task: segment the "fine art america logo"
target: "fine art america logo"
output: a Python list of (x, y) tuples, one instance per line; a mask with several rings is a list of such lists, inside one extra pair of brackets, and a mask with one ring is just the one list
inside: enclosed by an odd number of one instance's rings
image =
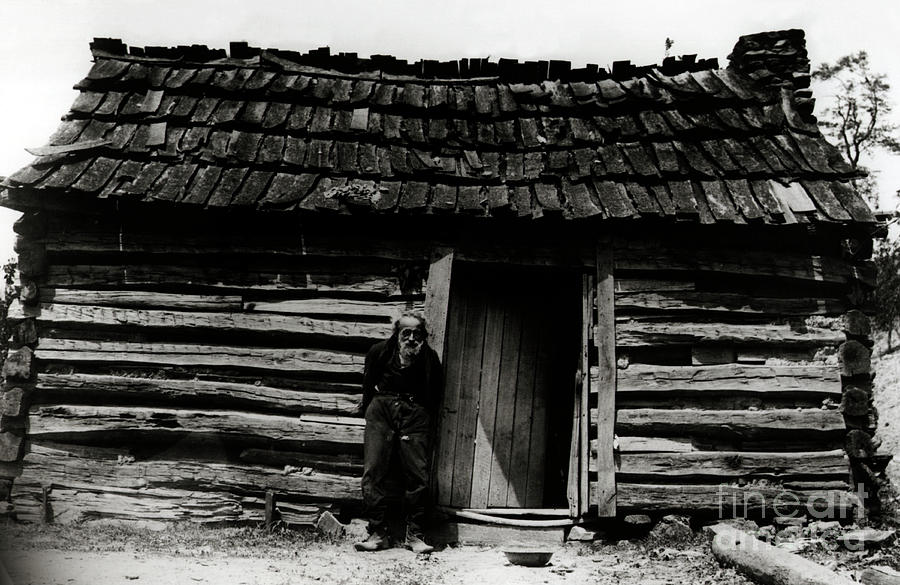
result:
[(774, 517), (789, 518), (804, 516), (818, 520), (848, 520), (854, 517), (861, 518), (865, 509), (864, 504), (869, 494), (862, 483), (856, 485), (855, 491), (817, 491), (800, 493), (773, 486), (757, 486), (749, 489), (725, 485), (720, 485), (718, 489), (718, 510), (720, 519), (731, 518), (766, 518), (766, 514), (770, 512)]

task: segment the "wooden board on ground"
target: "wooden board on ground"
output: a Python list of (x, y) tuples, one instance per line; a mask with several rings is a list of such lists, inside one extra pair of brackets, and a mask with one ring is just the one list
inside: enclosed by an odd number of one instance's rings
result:
[(430, 543), (435, 545), (462, 544), (507, 547), (538, 545), (539, 546), (556, 546), (564, 544), (564, 530), (560, 528), (533, 528), (485, 525), (472, 523), (442, 522), (425, 533)]

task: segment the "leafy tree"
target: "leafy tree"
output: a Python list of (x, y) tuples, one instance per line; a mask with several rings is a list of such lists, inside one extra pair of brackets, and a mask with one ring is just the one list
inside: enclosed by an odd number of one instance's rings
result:
[(879, 330), (887, 332), (887, 352), (893, 351), (892, 344), (892, 333), (900, 324), (900, 241), (885, 241), (877, 248), (874, 255), (874, 259), (877, 270), (875, 297), (877, 312), (874, 317), (874, 326)]
[[(890, 85), (885, 74), (871, 72), (866, 50), (839, 58), (834, 64), (823, 63), (811, 73), (813, 78), (836, 88), (832, 105), (823, 109), (820, 115), (819, 125), (835, 141), (853, 168), (860, 171), (868, 172), (861, 159), (879, 149), (900, 155), (900, 132), (897, 125), (889, 121), (892, 105), (889, 99)], [(854, 181), (854, 186), (874, 207), (878, 207), (878, 196), (873, 177), (871, 175)]]
[(17, 261), (14, 258), (9, 260), (2, 267), (3, 289), (3, 297), (0, 301), (0, 366), (5, 361), (8, 351), (8, 344), (10, 335), (12, 332), (7, 321), (7, 316), (9, 307), (14, 299), (18, 297), (19, 292), (19, 288), (16, 284)]
[[(892, 106), (890, 99), (891, 87), (885, 74), (871, 71), (867, 53), (860, 51), (842, 57), (832, 64), (823, 62), (812, 73), (812, 77), (834, 90), (831, 104), (819, 113), (819, 125), (828, 136), (833, 139), (852, 167), (861, 174), (853, 181), (854, 187), (874, 209), (880, 205), (876, 179), (877, 171), (866, 168), (861, 161), (878, 150), (900, 155), (900, 127), (890, 121)], [(878, 275), (875, 293), (876, 311), (874, 324), (877, 329), (887, 332), (888, 352), (892, 349), (892, 333), (900, 324), (900, 241), (883, 241), (876, 246), (874, 257)]]

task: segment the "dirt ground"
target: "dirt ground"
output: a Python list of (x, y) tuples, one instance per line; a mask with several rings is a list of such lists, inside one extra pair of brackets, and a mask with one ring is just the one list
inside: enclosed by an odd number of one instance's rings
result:
[(451, 548), (422, 558), (400, 548), (364, 556), (347, 549), (334, 547), (333, 551), (323, 548), (304, 551), (302, 558), (235, 558), (221, 553), (195, 558), (159, 554), (76, 552), (54, 550), (5, 552), (3, 561), (14, 585), (64, 585), (75, 584), (110, 585), (130, 582), (147, 585), (199, 583), (262, 585), (316, 583), (351, 584), (459, 584), (480, 583), (491, 584), (594, 583), (659, 585), (673, 583), (746, 583), (735, 575), (724, 575), (714, 581), (702, 577), (710, 568), (703, 552), (696, 550), (672, 551), (657, 559), (618, 552), (585, 555), (576, 550), (564, 549), (557, 552), (549, 566), (542, 568), (528, 568), (509, 565), (501, 551), (469, 547)]
[(18, 585), (108, 585), (134, 582), (138, 585), (201, 583), (263, 585), (319, 583), (359, 585), (492, 584), (520, 584), (597, 583), (621, 585), (655, 585), (689, 583), (693, 585), (729, 584), (742, 585), (749, 583), (729, 569), (721, 569), (710, 556), (701, 535), (686, 544), (658, 546), (639, 541), (572, 543), (556, 547), (550, 565), (538, 569), (510, 565), (500, 549), (474, 546), (447, 547), (430, 555), (418, 556), (400, 547), (376, 553), (356, 553), (350, 540), (333, 542), (302, 534), (267, 535), (262, 529), (174, 527), (144, 533), (133, 528), (92, 526), (86, 523), (70, 527), (8, 526), (0, 540), (0, 556), (11, 583)]

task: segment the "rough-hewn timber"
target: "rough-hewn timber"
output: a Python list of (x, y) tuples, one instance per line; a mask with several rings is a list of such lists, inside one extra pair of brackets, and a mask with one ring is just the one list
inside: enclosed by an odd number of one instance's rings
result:
[(335, 384), (336, 390), (355, 389), (355, 393), (304, 391), (302, 383), (297, 383), (296, 389), (280, 388), (254, 384), (186, 379), (145, 378), (77, 373), (69, 374), (39, 373), (35, 398), (38, 402), (46, 402), (46, 395), (53, 395), (63, 402), (89, 401), (109, 404), (117, 402), (191, 405), (208, 409), (244, 409), (250, 411), (271, 411), (291, 413), (312, 412), (343, 415), (351, 415), (355, 413), (361, 397), (356, 386)]
[(288, 494), (331, 501), (355, 501), (361, 498), (358, 475), (325, 472), (310, 467), (281, 470), (241, 464), (177, 460), (145, 460), (133, 461), (134, 457), (102, 460), (75, 456), (71, 453), (35, 444), (24, 458), (23, 482), (36, 479), (56, 487), (75, 489), (91, 489), (89, 485), (98, 484), (108, 488), (149, 489), (171, 489), (194, 490), (201, 493), (222, 491), (244, 496), (261, 496), (267, 490)]
[(697, 367), (693, 366), (664, 366), (635, 364), (618, 371), (617, 393), (646, 392), (669, 394), (719, 392), (732, 392), (768, 394), (782, 392), (807, 393), (840, 396), (841, 390), (840, 375), (836, 368), (823, 365), (801, 366), (764, 366), (729, 364)]
[(839, 315), (847, 308), (847, 303), (841, 299), (823, 298), (786, 298), (758, 297), (736, 293), (704, 292), (675, 290), (662, 292), (645, 292), (616, 294), (616, 307), (628, 311), (669, 312), (676, 314), (689, 312), (694, 313), (744, 313), (754, 315), (782, 315), (786, 316)]
[(622, 348), (658, 345), (714, 343), (729, 343), (780, 346), (804, 346), (839, 345), (844, 339), (843, 333), (830, 330), (811, 327), (798, 328), (788, 324), (741, 324), (682, 322), (678, 321), (656, 322), (642, 321), (624, 317), (616, 322), (616, 345)]
[(741, 516), (749, 511), (758, 512), (763, 509), (769, 509), (777, 503), (783, 514), (793, 510), (804, 511), (808, 509), (821, 510), (830, 508), (837, 514), (832, 517), (851, 519), (861, 503), (855, 494), (843, 490), (825, 489), (800, 490), (750, 484), (744, 487), (728, 484), (682, 484), (662, 485), (619, 482), (617, 486), (620, 508), (628, 510), (643, 510), (649, 512), (658, 512), (678, 510), (687, 510), (699, 514), (720, 514), (724, 517)]
[(723, 452), (653, 453), (622, 453), (617, 471), (620, 481), (639, 479), (661, 482), (689, 479), (718, 479), (722, 481), (730, 481), (741, 477), (748, 478), (764, 477), (776, 480), (795, 480), (806, 477), (829, 477), (848, 480), (848, 461), (842, 449), (822, 452), (775, 453), (769, 452)]
[(662, 409), (621, 409), (617, 412), (616, 431), (619, 435), (655, 436), (672, 436), (721, 434), (752, 438), (763, 438), (770, 434), (796, 434), (801, 435), (839, 433), (845, 430), (841, 413), (835, 410), (807, 409), (779, 409), (752, 411), (726, 411), (691, 409), (666, 410)]
[(79, 325), (162, 328), (176, 328), (180, 330), (211, 330), (228, 333), (272, 333), (325, 336), (346, 340), (370, 343), (390, 335), (390, 326), (386, 324), (367, 323), (311, 318), (299, 315), (288, 315), (234, 312), (230, 313), (200, 312), (120, 308), (79, 305), (42, 304), (34, 308), (17, 305), (11, 312), (13, 318), (34, 317), (40, 322), (59, 327)]
[(217, 366), (225, 368), (239, 367), (313, 374), (352, 374), (361, 375), (364, 356), (356, 354), (299, 349), (219, 346), (215, 345), (97, 341), (87, 340), (43, 338), (35, 355), (39, 360), (63, 362), (120, 363), (189, 366)]
[(272, 441), (285, 444), (321, 444), (339, 451), (361, 448), (364, 421), (356, 418), (316, 415), (281, 416), (232, 411), (199, 410), (160, 408), (73, 405), (36, 406), (29, 417), (29, 436), (34, 440), (46, 440), (80, 442), (106, 434), (139, 433), (162, 438), (174, 436), (195, 435), (240, 441)]

